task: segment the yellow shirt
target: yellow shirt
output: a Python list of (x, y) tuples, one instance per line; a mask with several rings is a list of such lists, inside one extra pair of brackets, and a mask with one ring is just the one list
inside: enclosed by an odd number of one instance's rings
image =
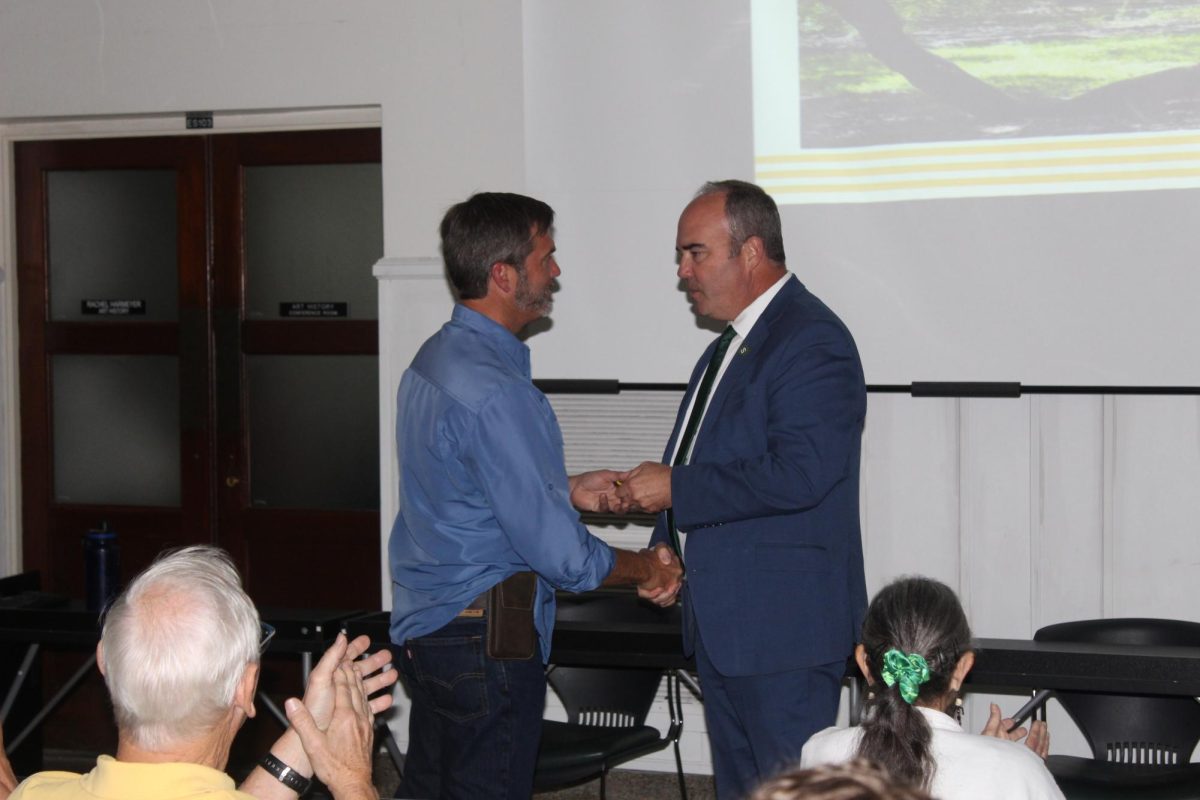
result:
[(157, 764), (120, 762), (109, 756), (100, 756), (95, 769), (84, 775), (66, 772), (39, 772), (22, 781), (11, 795), (10, 800), (204, 800), (255, 800), (252, 796), (237, 790), (233, 780), (223, 772), (201, 765), (186, 763), (163, 763)]

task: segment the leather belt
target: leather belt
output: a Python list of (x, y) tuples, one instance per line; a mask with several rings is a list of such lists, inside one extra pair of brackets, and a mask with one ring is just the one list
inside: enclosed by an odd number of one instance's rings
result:
[(460, 618), (478, 618), (483, 617), (486, 609), (488, 591), (485, 591), (472, 600), (470, 604), (456, 615)]

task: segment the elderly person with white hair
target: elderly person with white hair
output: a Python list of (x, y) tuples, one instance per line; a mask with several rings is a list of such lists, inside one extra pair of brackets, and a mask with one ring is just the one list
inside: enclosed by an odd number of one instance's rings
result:
[[(89, 773), (41, 772), (28, 778), (13, 790), (10, 800), (86, 800), (94, 798), (121, 798), (125, 800), (248, 800), (286, 800), (305, 790), (314, 772), (327, 785), (336, 800), (374, 800), (378, 796), (371, 782), (372, 714), (390, 706), (390, 694), (370, 701), (368, 695), (395, 682), (395, 670), (384, 669), (391, 657), (386, 650), (355, 663), (370, 642), (363, 636), (350, 643), (341, 635), (312, 672), (303, 702), (290, 698), (285, 705), (292, 725), (238, 789), (225, 770), (234, 736), (248, 717), (253, 717), (263, 630), (256, 610), (227, 554), (216, 548), (196, 545), (165, 555), (138, 576), (115, 601), (106, 615), (96, 658), (112, 699), (118, 730), (116, 757), (102, 756)], [(0, 800), (5, 796), (4, 780), (0, 779)]]

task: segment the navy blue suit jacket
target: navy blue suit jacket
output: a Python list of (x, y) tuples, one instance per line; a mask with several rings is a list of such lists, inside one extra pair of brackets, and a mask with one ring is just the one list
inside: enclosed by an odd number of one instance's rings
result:
[[(738, 348), (715, 391), (694, 444), (690, 464), (673, 468), (671, 482), (674, 517), (685, 541), (685, 652), (692, 654), (697, 626), (713, 665), (725, 676), (748, 676), (831, 663), (848, 657), (858, 639), (866, 602), (859, 514), (860, 447), (866, 407), (865, 385), (859, 355), (850, 333), (836, 315), (792, 276), (783, 286)], [(695, 367), (663, 460), (670, 461), (690, 398), (715, 348), (713, 342)], [(668, 541), (664, 512), (659, 517), (651, 542)]]

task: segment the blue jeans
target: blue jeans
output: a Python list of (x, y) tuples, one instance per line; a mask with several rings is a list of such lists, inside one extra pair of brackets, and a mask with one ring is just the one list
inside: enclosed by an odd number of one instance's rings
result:
[(397, 797), (425, 800), (529, 800), (538, 751), (546, 691), (545, 670), (539, 657), (526, 661), (499, 661), (488, 658), (485, 651), (485, 620), (458, 618), (434, 633), (409, 640), (403, 646), (392, 645), (394, 658), (412, 701), (409, 723), (409, 745)]

